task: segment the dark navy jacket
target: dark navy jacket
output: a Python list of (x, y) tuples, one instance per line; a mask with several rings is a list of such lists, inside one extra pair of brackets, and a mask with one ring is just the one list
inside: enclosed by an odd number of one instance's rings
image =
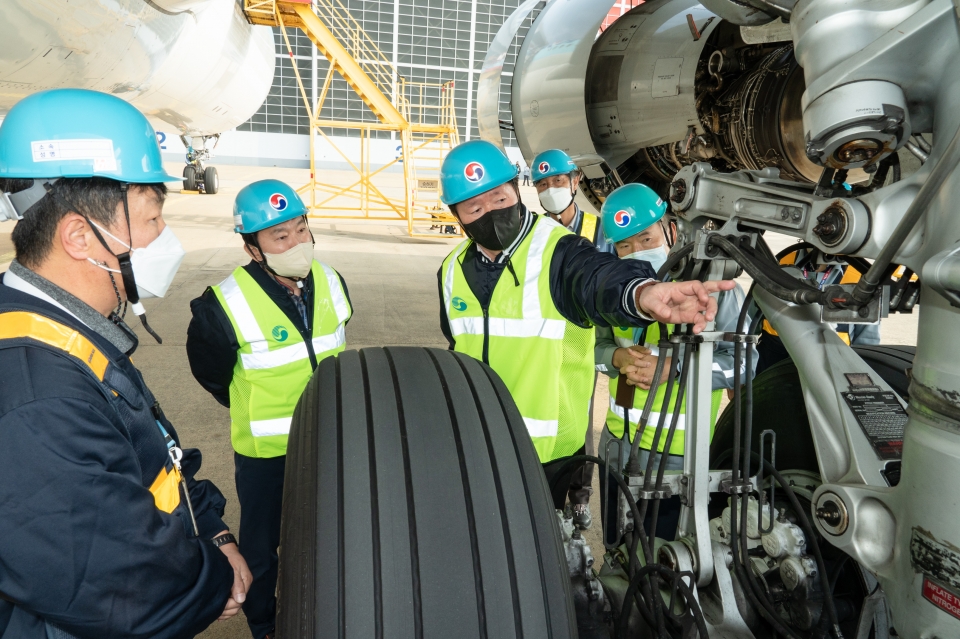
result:
[(186, 449), (183, 463), (201, 536), (195, 537), (184, 502), (169, 514), (158, 509), (149, 487), (172, 466), (158, 421), (178, 443), (177, 436), (127, 355), (69, 314), (37, 298), (0, 284), (0, 336), (9, 334), (14, 323), (10, 311), (24, 311), (49, 318), (85, 336), (109, 361), (101, 381), (81, 360), (60, 349), (29, 339), (0, 339), (0, 639), (45, 639), (49, 636), (175, 638), (197, 635), (220, 615), (229, 596), (234, 574), (225, 556), (208, 539), (226, 528), (221, 519), (226, 499), (212, 483), (192, 479), (201, 464), (199, 451)]

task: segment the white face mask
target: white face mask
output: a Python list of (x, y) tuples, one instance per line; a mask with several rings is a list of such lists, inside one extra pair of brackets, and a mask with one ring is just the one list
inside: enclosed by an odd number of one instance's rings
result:
[(280, 276), (294, 278), (304, 278), (309, 274), (312, 266), (314, 254), (314, 242), (310, 241), (301, 243), (280, 254), (272, 254), (261, 251), (266, 260), (267, 266)]
[(662, 244), (661, 246), (649, 249), (639, 251), (626, 255), (621, 259), (633, 259), (645, 261), (650, 263), (654, 271), (659, 271), (660, 267), (665, 263), (668, 257), (668, 252)]
[(574, 200), (574, 194), (567, 188), (556, 187), (549, 188), (538, 194), (539, 199), (546, 212), (553, 214), (560, 214), (570, 206)]
[[(170, 226), (166, 226), (159, 236), (145, 247), (133, 249), (123, 241), (110, 233), (102, 227), (94, 223), (100, 231), (118, 242), (131, 251), (131, 264), (140, 298), (163, 297), (171, 284), (185, 255), (185, 251)], [(90, 262), (105, 270), (120, 274), (119, 270), (111, 269), (89, 258)]]

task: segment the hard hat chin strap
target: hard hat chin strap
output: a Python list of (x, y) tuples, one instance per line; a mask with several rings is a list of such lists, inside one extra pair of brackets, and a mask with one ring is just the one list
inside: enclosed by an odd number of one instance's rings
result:
[[(126, 225), (128, 230), (129, 241), (127, 250), (120, 254), (114, 254), (97, 226), (82, 212), (73, 206), (68, 206), (72, 210), (77, 211), (89, 224), (94, 234), (105, 249), (117, 258), (119, 265), (119, 269), (126, 293), (127, 301), (134, 312), (139, 318), (144, 328), (158, 343), (162, 345), (162, 339), (149, 325), (144, 307), (140, 302), (139, 293), (131, 261), (132, 241), (132, 229), (130, 221), (128, 198), (128, 183), (121, 183), (121, 197)], [(120, 303), (121, 299), (112, 272), (110, 276), (118, 299), (117, 319), (122, 320), (125, 314), (125, 305), (122, 314), (120, 314)]]

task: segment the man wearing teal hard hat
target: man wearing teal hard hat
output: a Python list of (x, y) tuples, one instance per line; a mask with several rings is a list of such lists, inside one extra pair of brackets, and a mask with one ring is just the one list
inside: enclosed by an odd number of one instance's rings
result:
[[(659, 353), (660, 332), (658, 324), (653, 323), (644, 328), (614, 325), (597, 327), (595, 352), (597, 369), (609, 377), (610, 402), (604, 431), (601, 436), (599, 451), (607, 451), (607, 441), (623, 438), (625, 419), (629, 421), (629, 442), (635, 437), (642, 412), (651, 389), (655, 394), (651, 412), (639, 443), (641, 468), (646, 468), (666, 396), (666, 382), (676, 363), (666, 359), (660, 380), (653, 380)], [(663, 266), (676, 239), (676, 225), (666, 218), (667, 205), (648, 185), (628, 184), (613, 191), (604, 202), (601, 213), (603, 233), (623, 261), (644, 261), (658, 270)], [(730, 342), (715, 342), (712, 376), (711, 436), (724, 389), (732, 389), (734, 377), (734, 344)], [(715, 330), (734, 333), (744, 299), (743, 290), (738, 286), (719, 293)], [(676, 531), (680, 504), (678, 499), (665, 500), (660, 507), (657, 536), (672, 539)], [(683, 470), (684, 415), (682, 411), (668, 453), (667, 470)], [(632, 405), (625, 407), (617, 404), (619, 385), (636, 386)], [(602, 496), (604, 515), (616, 512), (616, 493)], [(668, 416), (672, 415), (677, 399), (678, 388), (675, 384), (667, 408)], [(615, 541), (615, 522), (605, 522), (604, 530), (611, 534), (608, 541)], [(657, 444), (657, 452), (663, 453), (666, 443), (665, 430)], [(626, 465), (629, 447), (626, 443), (622, 448), (621, 468)], [(660, 462), (656, 454), (655, 465)]]
[(234, 206), (234, 225), (251, 260), (191, 303), (193, 317), (188, 328), (187, 353), (195, 379), (223, 405), (230, 408), (231, 440), (235, 453), (235, 477), (240, 506), (240, 545), (254, 578), (243, 608), (254, 639), (274, 635), (279, 535), (286, 451), (291, 421), (298, 399), (320, 361), (345, 350), (345, 325), (353, 313), (346, 285), (337, 270), (314, 259), (314, 239), (307, 222), (308, 210), (296, 191), (281, 181), (270, 179), (252, 183), (239, 191)]
[(559, 149), (550, 149), (536, 155), (532, 164), (532, 172), (533, 184), (537, 190), (539, 200), (547, 215), (575, 234), (583, 237), (594, 243), (602, 251), (609, 250), (599, 225), (597, 216), (581, 210), (575, 201), (581, 178), (580, 170), (567, 153)]
[[(492, 143), (477, 140), (460, 144), (445, 157), (441, 169), (442, 200), (451, 209), (469, 238), (447, 255), (438, 274), (441, 303), (441, 327), (452, 348), (488, 363), (502, 378), (518, 406), (546, 474), (551, 478), (565, 460), (583, 449), (590, 417), (589, 410), (594, 378), (594, 326), (645, 326), (653, 320), (692, 324), (698, 333), (716, 314), (716, 302), (708, 293), (733, 288), (733, 282), (694, 282), (658, 283), (649, 262), (619, 260), (545, 216), (536, 216), (521, 205), (515, 166)], [(578, 468), (571, 468), (553, 482), (555, 507), (563, 508), (570, 480)]]
[(198, 450), (186, 449), (130, 357), (139, 341), (124, 319), (127, 303), (145, 321), (141, 298), (164, 296), (185, 253), (161, 214), (168, 181), (180, 181), (164, 171), (154, 130), (143, 115), (122, 99), (93, 91), (59, 89), (33, 94), (14, 105), (0, 126), (0, 220), (16, 220), (11, 237), (17, 255), (0, 282), (0, 614), (0, 638), (45, 639), (52, 637), (184, 637), (198, 634), (215, 620), (235, 616), (250, 584), (250, 573), (222, 518), (226, 501), (214, 484), (194, 479), (202, 461)]

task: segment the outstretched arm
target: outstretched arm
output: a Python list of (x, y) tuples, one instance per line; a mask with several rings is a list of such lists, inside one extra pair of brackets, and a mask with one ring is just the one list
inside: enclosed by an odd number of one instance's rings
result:
[(621, 326), (642, 327), (654, 320), (670, 324), (694, 323), (694, 332), (699, 333), (715, 317), (717, 309), (716, 301), (709, 293), (732, 289), (735, 284), (731, 281), (701, 283), (697, 281), (689, 282), (659, 283), (655, 281), (656, 273), (648, 262), (637, 260), (624, 260), (608, 253), (600, 253), (587, 239), (570, 235), (561, 238), (556, 247), (550, 266), (550, 282), (551, 294), (558, 310), (568, 320), (580, 326)]

